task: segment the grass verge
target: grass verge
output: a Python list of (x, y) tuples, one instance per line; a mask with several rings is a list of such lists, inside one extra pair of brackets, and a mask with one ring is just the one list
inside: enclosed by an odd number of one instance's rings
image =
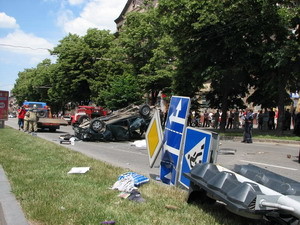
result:
[[(11, 128), (0, 129), (0, 163), (3, 167), (11, 184), (13, 192), (20, 203), (27, 218), (32, 225), (58, 225), (62, 224), (95, 225), (106, 220), (112, 220), (121, 225), (160, 225), (213, 224), (235, 225), (242, 224), (259, 224), (258, 222), (237, 216), (225, 210), (224, 205), (218, 203), (211, 205), (186, 204), (187, 192), (177, 188), (164, 185), (151, 181), (138, 189), (146, 200), (146, 203), (138, 203), (118, 197), (119, 192), (109, 189), (117, 179), (119, 175), (127, 171), (121, 168), (114, 167), (108, 164), (88, 157), (51, 142), (18, 131)], [(66, 174), (74, 166), (90, 166), (91, 170), (84, 174)], [(174, 210), (165, 208), (166, 204), (178, 207)]]

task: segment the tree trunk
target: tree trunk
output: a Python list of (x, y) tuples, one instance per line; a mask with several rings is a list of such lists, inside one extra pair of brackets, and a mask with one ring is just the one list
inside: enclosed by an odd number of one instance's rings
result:
[(228, 98), (227, 100), (228, 96), (227, 93), (223, 95), (222, 100), (222, 104), (221, 109), (222, 113), (221, 117), (220, 128), (221, 131), (225, 131), (226, 123), (227, 116), (228, 104)]
[[(277, 74), (278, 80), (277, 85), (278, 83), (278, 111), (277, 126), (276, 130), (277, 130), (276, 134), (281, 134), (283, 131), (283, 125), (284, 107), (284, 100), (285, 92), (286, 82), (283, 74)], [(280, 78), (280, 82), (279, 80)]]

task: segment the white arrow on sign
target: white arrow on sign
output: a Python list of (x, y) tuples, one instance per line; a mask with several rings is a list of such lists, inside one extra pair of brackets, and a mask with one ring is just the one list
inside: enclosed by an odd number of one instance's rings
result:
[(163, 177), (170, 180), (172, 179), (172, 173), (170, 172)]
[(206, 137), (205, 137), (197, 144), (187, 153), (186, 152), (185, 157), (190, 169), (191, 169), (197, 164), (202, 162), (203, 156), (204, 146), (205, 148)]
[(183, 118), (179, 117), (179, 113), (182, 109), (182, 100), (180, 100), (176, 108), (176, 113), (171, 114), (169, 118), (170, 122), (170, 125), (173, 121), (174, 122), (181, 124), (185, 124), (185, 118)]

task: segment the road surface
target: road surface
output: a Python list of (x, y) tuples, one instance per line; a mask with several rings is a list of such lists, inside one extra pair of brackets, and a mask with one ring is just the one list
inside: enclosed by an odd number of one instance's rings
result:
[[(217, 156), (217, 164), (219, 164), (230, 169), (236, 164), (248, 164), (250, 163), (295, 180), (300, 182), (300, 165), (298, 162), (298, 158), (300, 146), (294, 144), (272, 143), (255, 142), (251, 144), (242, 143), (235, 141), (221, 141), (220, 142), (220, 150), (230, 150), (225, 153), (231, 153), (234, 149), (234, 154), (226, 154), (222, 153)], [(139, 148), (134, 146), (132, 142), (87, 142), (79, 141), (72, 145), (63, 145), (63, 146), (82, 153), (90, 157), (110, 163), (110, 164), (124, 168), (128, 168), (128, 171), (134, 171), (148, 176), (155, 177), (159, 175), (159, 162), (156, 162), (153, 168), (149, 168), (148, 152), (145, 147)], [(37, 133), (38, 136), (52, 142), (59, 144), (59, 136), (63, 134), (74, 134), (71, 126), (61, 126), (60, 129), (53, 133), (45, 131)], [(11, 118), (4, 124), (17, 129), (17, 118)]]

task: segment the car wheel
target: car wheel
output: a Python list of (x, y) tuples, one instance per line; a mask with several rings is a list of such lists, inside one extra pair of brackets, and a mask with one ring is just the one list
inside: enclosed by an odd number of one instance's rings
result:
[(86, 115), (81, 116), (78, 120), (79, 125), (80, 124), (84, 122), (88, 121), (91, 119)]
[(90, 129), (94, 131), (95, 132), (99, 133), (100, 132), (103, 130), (104, 130), (105, 126), (105, 124), (102, 120), (98, 119), (93, 119), (90, 123)]
[(140, 105), (139, 111), (140, 115), (145, 117), (149, 116), (151, 110), (149, 105), (145, 104), (141, 106)]
[(46, 111), (38, 111), (37, 114), (38, 117), (42, 118), (46, 117)]

